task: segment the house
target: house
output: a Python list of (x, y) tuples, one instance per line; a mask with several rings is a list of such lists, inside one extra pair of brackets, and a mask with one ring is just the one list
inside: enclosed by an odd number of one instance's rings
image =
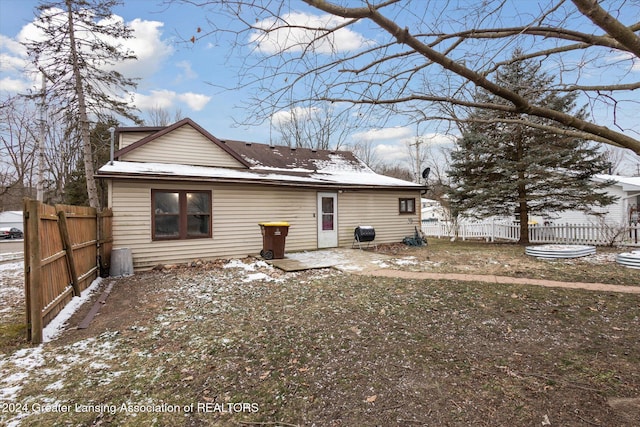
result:
[[(584, 225), (591, 224), (595, 225), (604, 224), (611, 226), (617, 226), (634, 225), (640, 223), (640, 177), (630, 177), (599, 174), (591, 178), (599, 182), (612, 181), (612, 184), (606, 187), (606, 193), (618, 199), (612, 204), (602, 208), (594, 207), (592, 213), (575, 210), (571, 210), (559, 212), (549, 212), (543, 215), (539, 214), (529, 215), (529, 221), (531, 225), (560, 224), (577, 224)], [(428, 199), (422, 199), (422, 217), (423, 221), (429, 222), (429, 218), (438, 216), (432, 212), (436, 205)], [(494, 216), (485, 218), (483, 222), (512, 222), (516, 220), (515, 215), (510, 217), (504, 216)], [(473, 223), (478, 222), (471, 214), (460, 218), (458, 222)], [(443, 206), (441, 211), (447, 213)]]
[(637, 224), (639, 220), (638, 215), (640, 203), (640, 177), (627, 177), (615, 175), (595, 175), (593, 179), (600, 182), (613, 181), (611, 185), (606, 188), (607, 193), (617, 197), (617, 200), (612, 204), (603, 208), (593, 208), (599, 215), (590, 214), (580, 211), (567, 211), (543, 217), (541, 216), (535, 216), (531, 218), (541, 224), (547, 223), (562, 224), (594, 224), (605, 223), (612, 226), (621, 225)]
[(445, 209), (439, 201), (431, 199), (423, 198), (421, 200), (421, 218), (423, 222), (434, 223), (446, 220), (446, 213)]
[(109, 207), (113, 210), (113, 248), (130, 248), (135, 270), (149, 269), (158, 264), (188, 262), (194, 259), (211, 259), (223, 257), (239, 257), (259, 253), (262, 248), (262, 235), (258, 223), (268, 221), (286, 221), (291, 225), (286, 240), (286, 251), (310, 250), (352, 245), (355, 227), (366, 225), (375, 227), (377, 243), (400, 242), (420, 225), (419, 199), (424, 187), (418, 184), (376, 174), (350, 152), (301, 149), (218, 139), (190, 119), (185, 119), (166, 127), (120, 128), (116, 130), (117, 149), (114, 159), (99, 169), (95, 177), (107, 181)]

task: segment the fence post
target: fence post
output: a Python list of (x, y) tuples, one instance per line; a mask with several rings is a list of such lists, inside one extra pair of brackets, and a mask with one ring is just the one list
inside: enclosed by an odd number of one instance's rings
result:
[[(97, 213), (98, 247), (98, 256), (100, 271), (100, 277), (105, 272), (109, 271), (113, 238), (112, 229), (112, 220), (113, 214), (111, 209), (107, 208)], [(422, 226), (426, 225), (423, 221)]]
[(39, 217), (40, 203), (36, 200), (25, 199), (25, 219), (27, 223), (25, 229), (26, 233), (25, 244), (28, 248), (28, 260), (24, 259), (28, 264), (28, 272), (26, 287), (28, 291), (28, 297), (26, 300), (28, 316), (27, 335), (27, 339), (36, 344), (42, 343), (43, 337), (43, 333), (41, 273), (41, 252), (39, 230), (40, 219)]
[(73, 292), (74, 296), (80, 296), (81, 294), (79, 287), (78, 278), (76, 271), (73, 249), (68, 229), (68, 225), (66, 215), (63, 210), (59, 210), (57, 214), (59, 219), (59, 229), (66, 254), (67, 262), (69, 273), (72, 283)]

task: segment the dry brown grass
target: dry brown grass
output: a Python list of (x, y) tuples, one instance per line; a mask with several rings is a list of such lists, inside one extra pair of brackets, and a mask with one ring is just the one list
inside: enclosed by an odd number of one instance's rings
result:
[[(48, 402), (66, 405), (114, 405), (116, 411), (56, 413), (0, 413), (0, 424), (22, 416), (22, 425), (226, 426), (241, 425), (393, 426), (428, 425), (564, 425), (636, 426), (640, 415), (640, 297), (636, 295), (542, 288), (530, 286), (407, 280), (359, 276), (328, 270), (284, 274), (247, 258), (246, 262), (263, 274), (263, 280), (249, 280), (245, 268), (222, 268), (222, 264), (163, 272), (149, 272), (118, 280), (106, 305), (88, 330), (70, 330), (32, 355), (38, 366), (27, 371), (13, 400), (31, 406)], [(431, 242), (429, 248), (395, 250), (406, 268), (439, 268), (445, 271), (508, 271), (592, 281), (631, 284), (627, 275), (568, 263), (563, 274), (559, 263), (528, 259), (516, 253), (517, 247)], [(122, 405), (178, 405), (182, 410), (150, 413), (123, 409)], [(26, 371), (15, 356), (0, 360), (3, 376)], [(71, 320), (76, 325), (89, 306)], [(193, 404), (194, 412), (183, 412)]]
[(622, 266), (615, 262), (615, 254), (631, 250), (622, 248), (598, 247), (596, 255), (572, 259), (540, 259), (526, 255), (524, 246), (508, 243), (487, 243), (483, 241), (451, 241), (447, 239), (429, 238), (427, 247), (413, 248), (401, 244), (380, 246), (380, 251), (394, 256), (411, 256), (415, 258), (416, 263), (403, 265), (404, 269), (416, 271), (427, 271), (439, 273), (459, 273), (485, 275), (494, 275), (574, 282), (601, 283), (636, 286), (640, 286), (640, 271)]

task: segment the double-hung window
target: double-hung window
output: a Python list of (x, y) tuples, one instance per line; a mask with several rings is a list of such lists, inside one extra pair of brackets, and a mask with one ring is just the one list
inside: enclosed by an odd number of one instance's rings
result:
[(211, 237), (211, 191), (171, 190), (152, 190), (152, 240), (190, 239)]

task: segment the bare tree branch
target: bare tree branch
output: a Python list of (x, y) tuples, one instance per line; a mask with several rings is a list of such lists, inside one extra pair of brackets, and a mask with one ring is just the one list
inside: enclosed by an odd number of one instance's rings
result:
[[(585, 138), (625, 148), (640, 153), (636, 124), (622, 121), (640, 102), (636, 92), (640, 87), (637, 71), (640, 4), (619, 0), (599, 4), (594, 0), (552, 1), (532, 7), (518, 8), (509, 0), (487, 0), (462, 10), (454, 2), (402, 0), (345, 2), (326, 0), (303, 0), (320, 14), (300, 13), (315, 21), (298, 21), (284, 0), (182, 0), (202, 7), (215, 6), (238, 24), (223, 28), (212, 22), (213, 34), (231, 34), (242, 53), (243, 62), (236, 88), (251, 88), (254, 95), (248, 102), (251, 121), (265, 120), (278, 111), (327, 102), (346, 105), (380, 125), (393, 117), (404, 116), (409, 121), (421, 116), (434, 117), (446, 112), (455, 120), (465, 120), (464, 109), (478, 107), (518, 113), (525, 122), (537, 117), (554, 121), (559, 131), (570, 131)], [(573, 92), (582, 94), (578, 101), (588, 103), (593, 115), (587, 119), (530, 102), (517, 91), (496, 83), (498, 73), (509, 64), (533, 59), (556, 72), (557, 80), (548, 86), (548, 92)], [(385, 30), (373, 40), (365, 40), (359, 47), (349, 48), (339, 45), (339, 35), (350, 30), (353, 37), (364, 24)], [(473, 100), (474, 93), (479, 87), (507, 101), (505, 105), (478, 105)], [(589, 79), (595, 72), (606, 77), (599, 82)], [(517, 47), (521, 53), (518, 57), (512, 55)]]
[(602, 140), (610, 140), (612, 144), (619, 145), (640, 153), (640, 142), (623, 134), (564, 113), (544, 107), (531, 105), (525, 98), (513, 91), (499, 85), (489, 80), (481, 74), (476, 72), (453, 60), (441, 53), (431, 48), (410, 34), (408, 28), (402, 28), (393, 21), (380, 13), (379, 7), (372, 6), (365, 8), (344, 8), (327, 2), (323, 0), (303, 0), (308, 4), (331, 14), (354, 19), (370, 19), (396, 38), (399, 44), (406, 44), (432, 61), (502, 98), (511, 102), (514, 106), (514, 112), (521, 113), (552, 119), (566, 126), (573, 127), (594, 135)]
[(593, 22), (604, 30), (614, 39), (637, 57), (640, 57), (640, 38), (635, 33), (633, 29), (625, 26), (607, 12), (599, 5), (597, 0), (572, 0), (578, 9), (586, 16), (590, 18)]

